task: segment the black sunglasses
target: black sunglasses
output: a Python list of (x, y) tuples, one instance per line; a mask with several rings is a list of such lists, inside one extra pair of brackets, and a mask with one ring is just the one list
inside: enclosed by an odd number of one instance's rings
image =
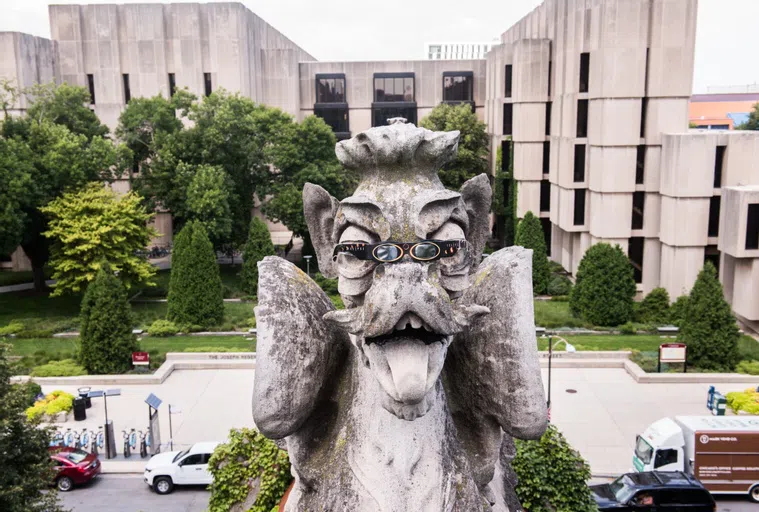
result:
[(459, 250), (467, 248), (467, 242), (464, 238), (457, 240), (426, 240), (418, 242), (394, 242), (390, 241), (373, 244), (361, 242), (351, 242), (336, 244), (333, 254), (333, 260), (337, 259), (338, 254), (343, 253), (350, 254), (360, 260), (369, 260), (384, 263), (389, 263), (398, 261), (406, 254), (410, 255), (413, 260), (424, 262), (434, 261), (440, 258), (449, 257), (457, 254)]

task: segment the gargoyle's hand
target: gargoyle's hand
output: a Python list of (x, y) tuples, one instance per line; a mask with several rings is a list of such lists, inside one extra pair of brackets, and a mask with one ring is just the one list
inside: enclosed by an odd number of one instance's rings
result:
[(345, 357), (349, 342), (347, 334), (321, 318), (335, 307), (318, 285), (296, 266), (279, 257), (268, 257), (259, 263), (258, 305), (255, 309), (257, 324), (257, 357), (253, 396), (253, 416), (256, 426), (266, 437), (277, 439), (290, 435), (300, 427), (320, 401), (326, 382), (335, 372)]

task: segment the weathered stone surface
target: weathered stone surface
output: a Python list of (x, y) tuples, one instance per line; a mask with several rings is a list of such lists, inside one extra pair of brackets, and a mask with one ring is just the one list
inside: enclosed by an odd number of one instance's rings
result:
[[(515, 477), (509, 465), (515, 453), (512, 437), (537, 438), (546, 427), (546, 412), (534, 338), (530, 251), (514, 248), (498, 251), (478, 267), (489, 226), (490, 187), (485, 175), (469, 180), (459, 193), (445, 189), (437, 176), (438, 168), (455, 156), (459, 133), (438, 133), (397, 122), (389, 126), (371, 129), (337, 145), (337, 155), (346, 167), (358, 170), (362, 180), (353, 196), (339, 202), (315, 184), (304, 187), (305, 215), (323, 274), (339, 278), (339, 289), (347, 308), (338, 312), (317, 285), (290, 263), (271, 256), (259, 264), (258, 355), (253, 404), (254, 422), (268, 438), (285, 438), (296, 481), (286, 511), (327, 510), (516, 511)], [(361, 260), (346, 252), (332, 258), (334, 246), (339, 242), (375, 243), (386, 241), (411, 244), (423, 240), (468, 240), (467, 249), (432, 262), (414, 261), (407, 255), (393, 264)]]

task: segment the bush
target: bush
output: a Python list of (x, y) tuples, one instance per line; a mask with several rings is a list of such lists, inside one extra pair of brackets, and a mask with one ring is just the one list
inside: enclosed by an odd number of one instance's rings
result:
[(552, 274), (548, 284), (547, 294), (553, 296), (568, 296), (571, 292), (573, 286), (571, 280), (566, 275), (560, 274)]
[(540, 220), (529, 210), (517, 226), (515, 241), (515, 245), (524, 247), (533, 251), (532, 258), (532, 271), (533, 293), (537, 295), (542, 295), (547, 293), (550, 275), (549, 270), (545, 237)]
[(682, 327), (683, 322), (685, 318), (685, 310), (686, 312), (689, 297), (687, 295), (683, 295), (678, 297), (674, 303), (670, 306), (669, 313), (669, 322), (678, 327)]
[(148, 327), (147, 332), (149, 336), (160, 337), (166, 337), (175, 335), (179, 332), (179, 328), (172, 322), (168, 320), (160, 319), (156, 320)]
[(185, 348), (183, 352), (197, 353), (208, 352), (247, 352), (251, 350), (248, 348), (229, 347), (209, 346), (202, 346), (200, 347), (189, 347)]
[(19, 333), (19, 332), (23, 331), (24, 327), (23, 323), (14, 320), (4, 327), (0, 327), (0, 337), (5, 337), (10, 335)]
[(632, 320), (633, 312), (633, 301), (636, 291), (632, 264), (618, 245), (614, 246), (604, 243), (599, 243), (589, 248), (580, 262), (576, 278), (576, 283), (570, 294), (570, 308), (573, 314), (596, 326), (616, 326)]
[(235, 429), (230, 431), (228, 443), (217, 446), (209, 461), (209, 469), (213, 477), (209, 507), (210, 512), (227, 512), (235, 506), (243, 503), (254, 488), (258, 487), (258, 493), (254, 503), (248, 510), (252, 512), (270, 512), (277, 507), (292, 479), (289, 459), (286, 452), (280, 449), (271, 441), (254, 429), (243, 428), (239, 430)]
[(16, 338), (24, 339), (47, 338), (52, 337), (53, 333), (51, 330), (41, 329), (32, 329), (28, 330), (24, 330), (16, 334)]
[(517, 495), (524, 509), (533, 512), (589, 512), (597, 510), (587, 483), (591, 476), (590, 466), (570, 445), (554, 425), (550, 424), (540, 440), (532, 441), (515, 440), (517, 455), (511, 464), (518, 478)]
[(739, 356), (739, 360), (746, 360), (750, 361), (759, 360), (759, 342), (750, 336), (744, 334), (739, 340), (738, 344)]
[(330, 279), (325, 277), (320, 273), (316, 273), (314, 277), (314, 281), (319, 285), (326, 295), (331, 296), (335, 295), (339, 295), (338, 286), (338, 279)]
[(660, 287), (652, 290), (639, 304), (637, 312), (638, 321), (649, 324), (659, 325), (666, 324), (669, 320), (670, 299), (667, 290)]
[(36, 419), (44, 415), (53, 416), (61, 412), (67, 412), (72, 410), (74, 397), (73, 395), (59, 390), (56, 390), (45, 396), (45, 398), (34, 403), (34, 405), (26, 410), (27, 419)]
[(688, 302), (683, 323), (677, 339), (687, 344), (689, 364), (708, 370), (733, 371), (739, 360), (738, 343), (740, 335), (731, 307), (724, 299), (723, 288), (717, 277), (716, 269), (711, 262), (706, 262), (691, 291)]
[(736, 413), (742, 411), (752, 415), (759, 415), (759, 392), (752, 388), (750, 388), (742, 392), (731, 392), (727, 393), (726, 398), (727, 406)]
[(634, 326), (632, 322), (627, 322), (620, 327), (620, 333), (624, 335), (634, 335), (637, 333), (637, 329)]
[(38, 396), (42, 394), (41, 386), (33, 381), (28, 381), (21, 384), (14, 384), (17, 388), (26, 398), (27, 407), (33, 406), (36, 401)]
[(736, 372), (751, 375), (759, 375), (759, 361), (742, 361), (736, 366)]
[(35, 367), (31, 373), (31, 377), (61, 377), (86, 375), (87, 371), (82, 366), (78, 365), (76, 361), (72, 359), (65, 359), (58, 361), (52, 361), (46, 364)]
[(197, 325), (206, 328), (220, 324), (223, 319), (224, 309), (222, 285), (215, 253), (205, 229), (201, 223), (193, 221), (186, 224), (176, 237), (173, 251), (168, 300), (168, 319), (179, 325)]
[(258, 269), (257, 265), (264, 257), (276, 254), (271, 240), (271, 236), (265, 223), (256, 216), (251, 220), (248, 238), (243, 250), (243, 263), (240, 275), (242, 280), (242, 284), (243, 290), (252, 295), (257, 295), (258, 273)]
[(130, 369), (131, 353), (138, 350), (136, 339), (132, 331), (132, 317), (126, 291), (117, 277), (102, 268), (95, 279), (88, 287), (81, 305), (79, 362), (89, 374), (113, 374), (124, 373)]

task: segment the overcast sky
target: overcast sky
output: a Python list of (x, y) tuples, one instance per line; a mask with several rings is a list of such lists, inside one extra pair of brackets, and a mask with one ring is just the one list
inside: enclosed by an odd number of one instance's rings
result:
[[(293, 40), (319, 60), (369, 60), (424, 59), (424, 42), (441, 41), (463, 42), (468, 41), (487, 42), (497, 37), (516, 21), (540, 4), (542, 0), (385, 0), (379, 3), (353, 0), (331, 0), (327, 2), (311, 0), (243, 0), (246, 6)], [(757, 55), (756, 24), (759, 19), (759, 0), (699, 0), (699, 6), (694, 84), (694, 92), (704, 92), (709, 85), (744, 85), (759, 82), (759, 59)], [(47, 8), (49, 0), (0, 0), (0, 31), (19, 31), (50, 38)], [(158, 0), (114, 0), (105, 3), (159, 3)], [(58, 0), (53, 3), (97, 3), (69, 0)]]

